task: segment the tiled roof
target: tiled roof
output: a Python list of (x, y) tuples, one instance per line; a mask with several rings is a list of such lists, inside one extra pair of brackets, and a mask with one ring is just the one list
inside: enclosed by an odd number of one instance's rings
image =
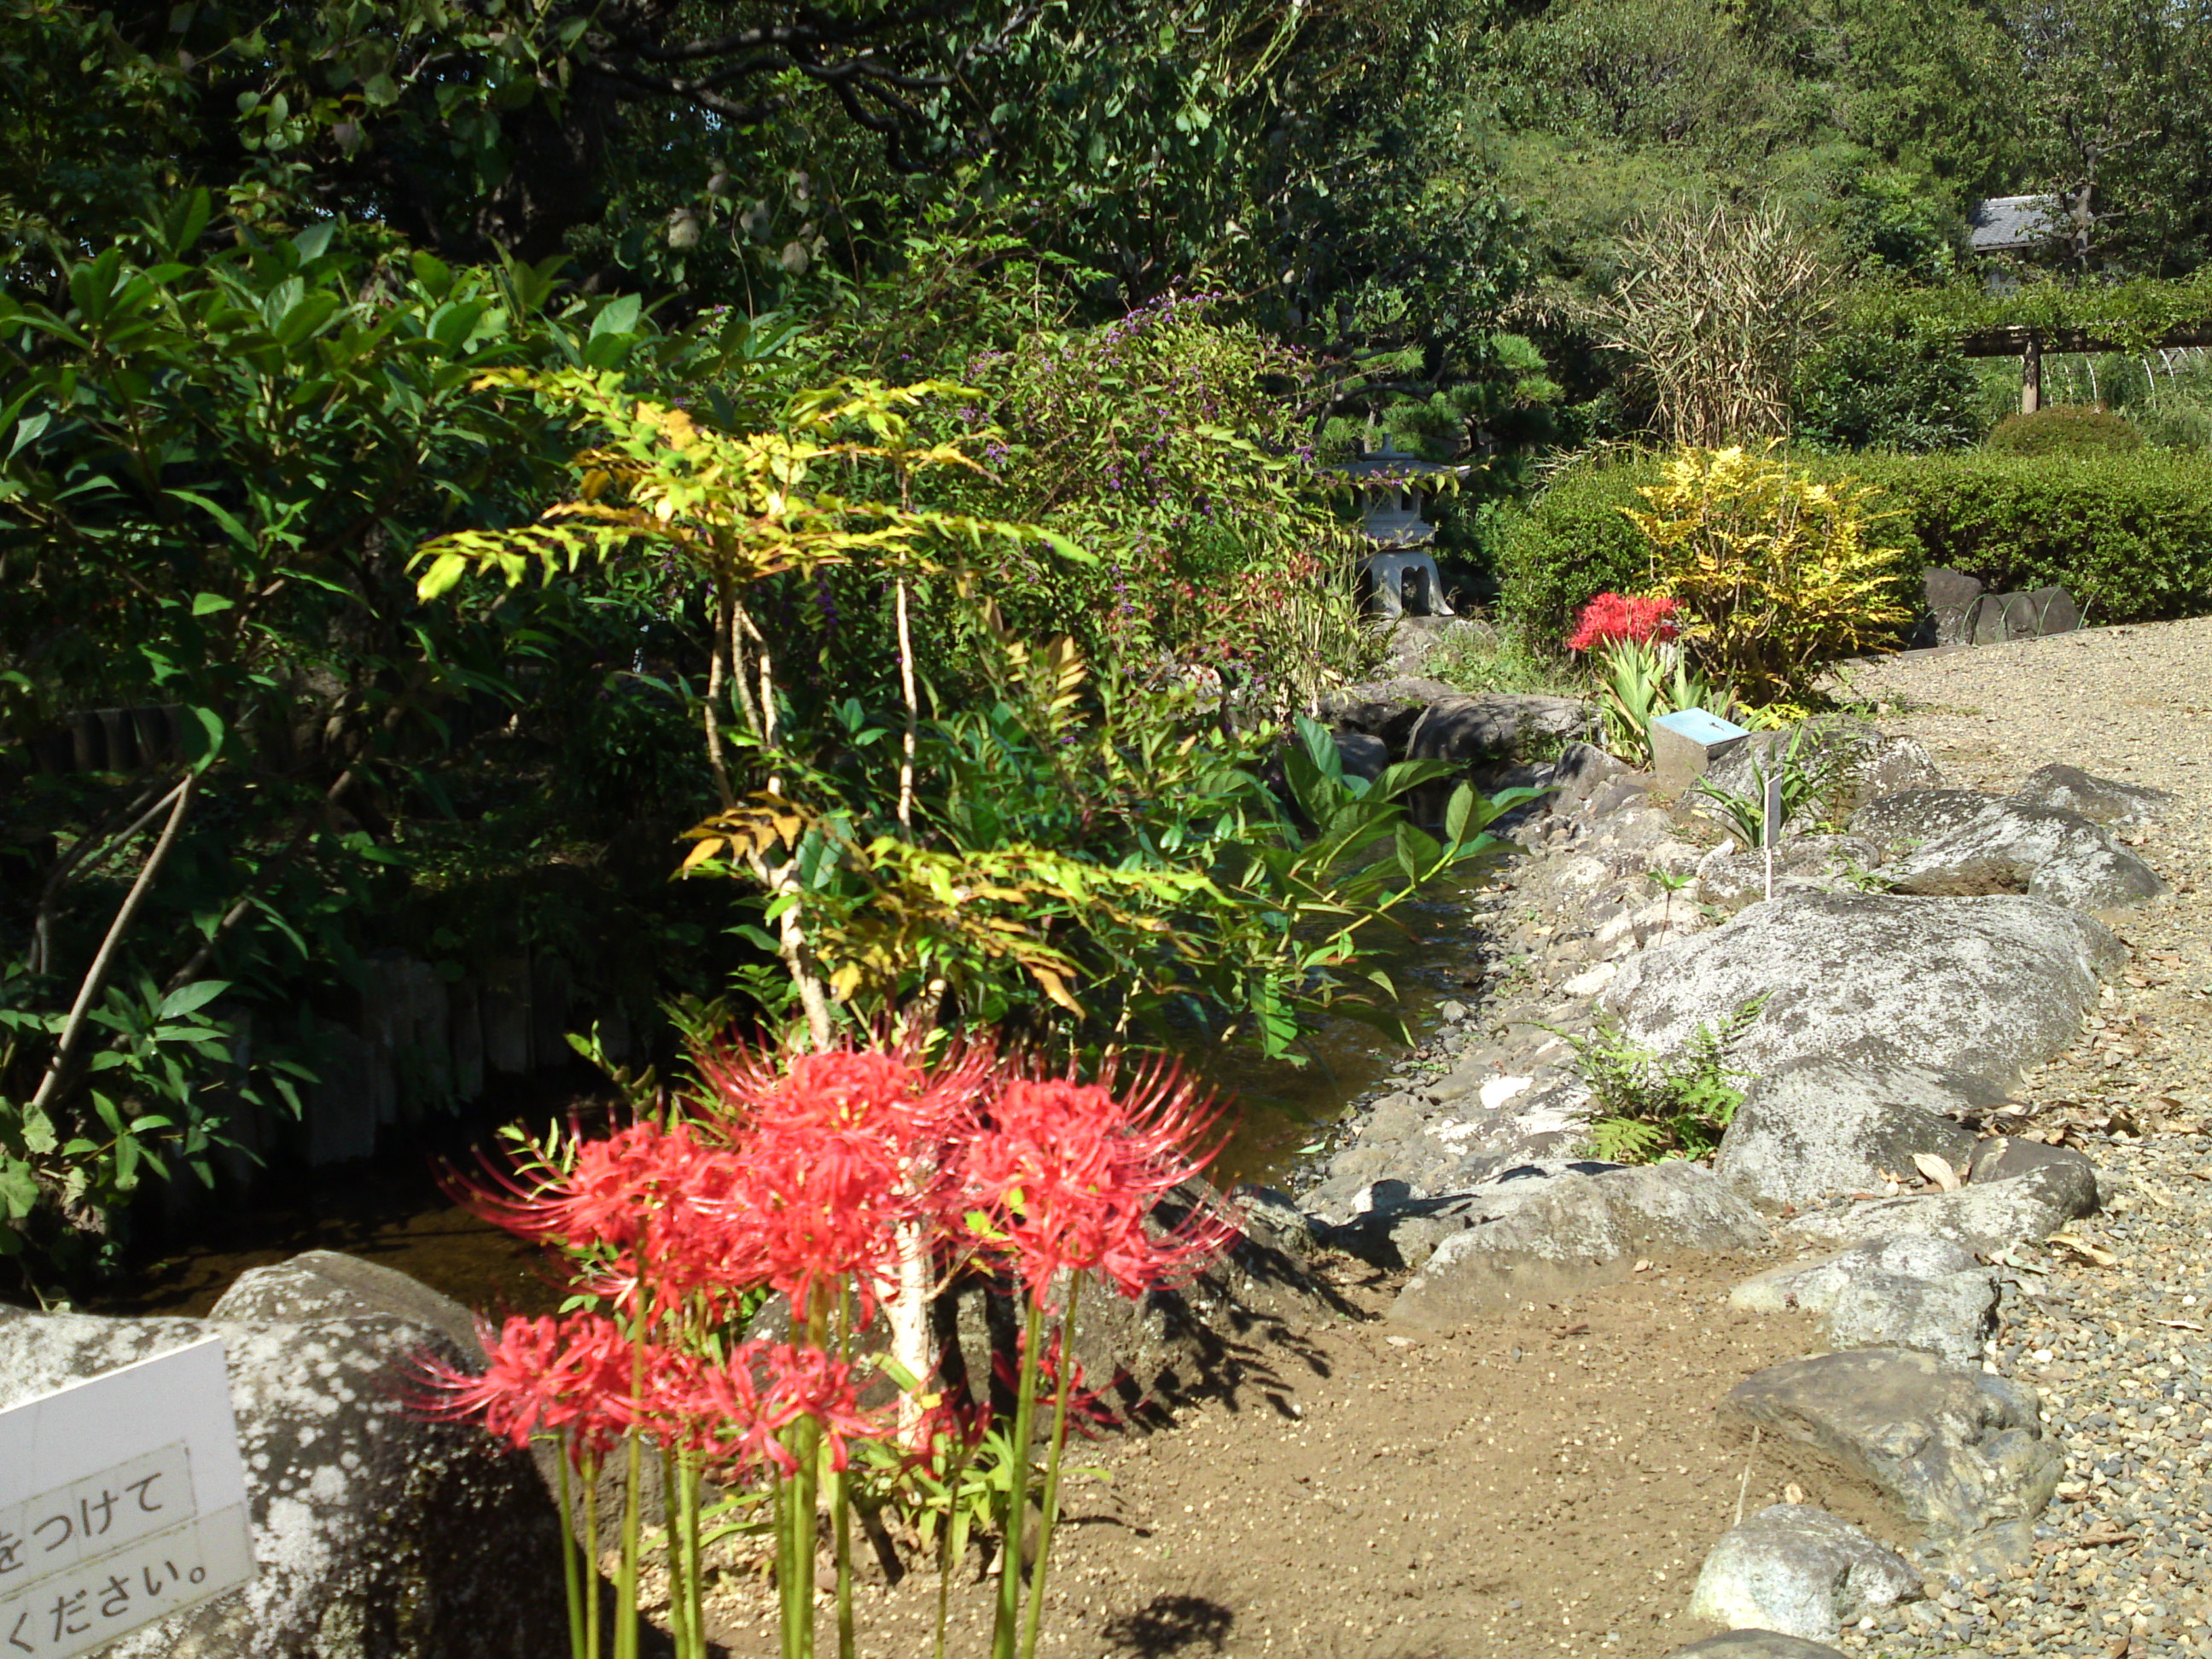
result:
[(1970, 244), (1978, 253), (2012, 252), (2044, 246), (2065, 232), (2066, 216), (2058, 195), (2054, 193), (1988, 198), (1977, 202), (1969, 211)]

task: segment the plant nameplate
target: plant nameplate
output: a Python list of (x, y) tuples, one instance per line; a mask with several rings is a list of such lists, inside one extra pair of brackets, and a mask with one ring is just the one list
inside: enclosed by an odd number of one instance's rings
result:
[(1705, 773), (1712, 762), (1749, 738), (1748, 731), (1702, 708), (1691, 708), (1658, 716), (1651, 720), (1649, 732), (1656, 777), (1663, 788), (1678, 792), (1689, 787)]
[(1658, 716), (1653, 723), (1709, 750), (1749, 737), (1749, 731), (1703, 708), (1691, 708)]
[(0, 1412), (0, 1655), (8, 1659), (68, 1659), (106, 1647), (127, 1633), (252, 1582), (254, 1571), (244, 1480), (221, 1339), (212, 1338), (85, 1380)]

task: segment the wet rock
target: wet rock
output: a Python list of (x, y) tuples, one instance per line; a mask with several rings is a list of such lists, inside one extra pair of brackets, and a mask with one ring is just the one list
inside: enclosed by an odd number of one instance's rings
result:
[(1909, 1349), (1932, 1355), (1957, 1369), (1968, 1370), (1981, 1363), (1984, 1342), (1995, 1328), (1999, 1293), (1995, 1274), (1984, 1270), (1967, 1270), (1930, 1278), (1878, 1272), (1855, 1275), (1842, 1287), (1826, 1323), (1830, 1344), (1834, 1349), (1871, 1348)]
[(1626, 1273), (1637, 1256), (1680, 1251), (1725, 1251), (1759, 1247), (1771, 1237), (1764, 1221), (1709, 1170), (1685, 1161), (1609, 1170), (1593, 1175), (1565, 1173), (1528, 1183), (1527, 1190), (1492, 1200), (1498, 1212), (1443, 1239), (1419, 1273), (1402, 1289), (1389, 1311), (1390, 1319), (1422, 1328), (1447, 1328), (1517, 1301), (1552, 1300)]
[(2147, 863), (2117, 842), (2107, 829), (2063, 809), (2000, 800), (1990, 802), (1976, 817), (1925, 842), (1884, 872), (1899, 892), (1943, 896), (2021, 892), (2050, 903), (2092, 911), (2117, 909), (2161, 896), (2167, 887)]
[[(246, 1474), (258, 1578), (245, 1589), (131, 1636), (104, 1651), (118, 1659), (465, 1659), (471, 1656), (537, 1659), (567, 1649), (567, 1616), (560, 1578), (557, 1510), (529, 1460), (471, 1426), (422, 1421), (405, 1404), (416, 1359), (428, 1352), (462, 1364), (463, 1352), (434, 1326), (379, 1313), (298, 1323), (33, 1314), (0, 1308), (0, 1407), (214, 1334), (222, 1337)], [(339, 1297), (348, 1292), (327, 1262), (283, 1291), (266, 1279), (258, 1297)]]
[(1838, 1639), (1842, 1624), (1922, 1595), (1919, 1575), (1902, 1558), (1852, 1524), (1812, 1505), (1785, 1504), (1769, 1506), (1725, 1534), (1705, 1557), (1689, 1607), (1691, 1617), (1729, 1626), (1818, 1640)]
[(1389, 751), (1387, 744), (1379, 738), (1368, 733), (1352, 731), (1339, 731), (1334, 736), (1344, 773), (1346, 776), (1371, 781), (1379, 776), (1389, 763)]
[(1730, 1306), (1760, 1313), (1802, 1310), (1820, 1315), (1831, 1313), (1846, 1287), (1856, 1279), (1874, 1273), (1934, 1279), (1975, 1269), (1974, 1256), (1955, 1243), (1926, 1235), (1898, 1232), (1814, 1261), (1770, 1270), (1737, 1285), (1729, 1293)]
[(2100, 824), (2129, 827), (2148, 824), (2176, 799), (2167, 791), (2099, 777), (2071, 766), (2051, 764), (2033, 773), (2010, 799), (2021, 805), (2067, 811)]
[(1992, 1182), (1972, 1182), (1956, 1192), (1873, 1200), (1796, 1218), (1779, 1224), (1785, 1235), (1818, 1243), (1852, 1243), (1903, 1231), (1933, 1235), (1985, 1255), (2006, 1250), (2023, 1242), (2045, 1238), (2067, 1219), (2094, 1212), (2098, 1201), (2094, 1180), (2085, 1181), (2081, 1172), (2053, 1167)]
[(1746, 1628), (1714, 1636), (1673, 1650), (1667, 1659), (1844, 1659), (1844, 1656), (1833, 1647), (1778, 1632)]
[[(1714, 1171), (1747, 1197), (1778, 1206), (1809, 1205), (1841, 1194), (1881, 1190), (1890, 1178), (1916, 1179), (1914, 1154), (1933, 1154), (1963, 1170), (1977, 1146), (1974, 1135), (1951, 1118), (1925, 1109), (1926, 1089), (1910, 1073), (1818, 1057), (1792, 1063), (1753, 1081), (1723, 1138)], [(1905, 1088), (1887, 1087), (1892, 1076), (1902, 1076)], [(1920, 1099), (1898, 1098), (1908, 1091)]]
[(1435, 758), (1466, 765), (1524, 754), (1537, 743), (1582, 737), (1592, 727), (1595, 716), (1590, 706), (1578, 699), (1528, 694), (1493, 694), (1478, 696), (1451, 696), (1432, 702), (1409, 729), (1404, 748), (1410, 759)]
[(2073, 1042), (2097, 994), (2097, 972), (2122, 960), (2118, 941), (2096, 920), (2025, 897), (1929, 898), (1855, 893), (1793, 895), (1753, 905), (1718, 928), (1631, 957), (1601, 1000), (1631, 1041), (1660, 1054), (1680, 1054), (1703, 1026), (1718, 1030), (1757, 996), (1767, 1000), (1732, 1053), (1738, 1066), (1762, 1074), (1808, 1057), (1934, 1066), (2003, 1085)]
[[(1880, 849), (1872, 841), (1853, 836), (1807, 835), (1786, 836), (1774, 848), (1773, 872), (1777, 895), (1793, 890), (1827, 890), (1846, 883), (1855, 872), (1869, 872), (1881, 860)], [(1766, 852), (1726, 843), (1705, 854), (1697, 866), (1698, 901), (1732, 914), (1765, 897), (1767, 867)]]
[(2049, 1503), (2063, 1469), (2063, 1456), (2042, 1435), (2033, 1391), (1992, 1374), (1952, 1371), (1929, 1354), (1893, 1349), (1861, 1349), (1787, 1361), (1758, 1372), (1731, 1390), (1722, 1405), (1723, 1414), (1745, 1426), (1757, 1425), (1795, 1451), (1873, 1490), (1899, 1517), (1967, 1561), (1987, 1565), (2030, 1558), (2033, 1522)]
[(1876, 843), (1884, 859), (1898, 856), (1924, 842), (1940, 837), (1978, 817), (1996, 798), (1977, 791), (1957, 788), (1912, 788), (1883, 795), (1858, 808), (1850, 817), (1846, 828), (1850, 835)]
[(1341, 731), (1364, 734), (1380, 738), (1393, 755), (1402, 754), (1406, 735), (1431, 702), (1459, 696), (1455, 688), (1437, 680), (1411, 675), (1401, 675), (1385, 679), (1348, 686), (1329, 694), (1322, 702), (1321, 718)]
[(477, 1316), (460, 1303), (394, 1269), (343, 1253), (311, 1249), (276, 1264), (248, 1269), (232, 1283), (210, 1310), (210, 1320), (298, 1324), (325, 1320), (388, 1316), (427, 1327), (447, 1339), (477, 1367), (486, 1360), (477, 1327)]

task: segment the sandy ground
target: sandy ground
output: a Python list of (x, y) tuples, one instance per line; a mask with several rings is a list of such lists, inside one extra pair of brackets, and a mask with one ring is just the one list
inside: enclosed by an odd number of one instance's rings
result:
[[(1658, 1656), (1709, 1629), (1687, 1623), (1682, 1608), (1698, 1563), (1739, 1508), (1782, 1500), (1784, 1472), (1716, 1425), (1711, 1405), (1738, 1380), (1811, 1344), (1806, 1321), (1738, 1315), (1717, 1304), (1764, 1257), (1667, 1261), (1583, 1304), (1541, 1304), (1442, 1337), (1418, 1337), (1376, 1322), (1389, 1287), (1372, 1279), (1338, 1287), (1362, 1314), (1301, 1332), (1278, 1346), (1271, 1378), (1184, 1412), (1175, 1427), (1087, 1449), (1105, 1475), (1077, 1487), (1056, 1548), (1042, 1655), (1093, 1656), (1313, 1655), (1332, 1659), (1475, 1659), (1541, 1652)], [(865, 1589), (858, 1608), (863, 1654), (897, 1659), (928, 1652), (936, 1586), (919, 1573), (894, 1589)], [(957, 1598), (950, 1652), (987, 1651), (989, 1585), (964, 1582)], [(734, 1655), (769, 1654), (776, 1638), (763, 1601), (744, 1618), (728, 1602), (717, 1635)]]

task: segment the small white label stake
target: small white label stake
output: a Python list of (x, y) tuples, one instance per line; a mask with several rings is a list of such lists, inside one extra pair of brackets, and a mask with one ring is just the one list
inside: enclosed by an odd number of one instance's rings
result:
[(1771, 902), (1773, 896), (1773, 872), (1774, 848), (1782, 829), (1783, 781), (1778, 773), (1764, 779), (1765, 897)]

